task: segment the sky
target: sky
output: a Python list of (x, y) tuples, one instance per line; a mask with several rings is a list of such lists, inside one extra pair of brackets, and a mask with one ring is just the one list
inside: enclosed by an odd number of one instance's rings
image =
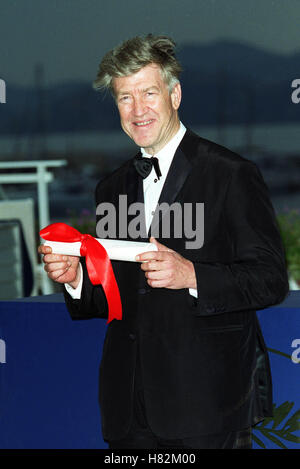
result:
[(289, 54), (300, 50), (300, 0), (64, 0), (0, 0), (0, 77), (9, 83), (29, 85), (34, 79), (34, 66), (38, 63), (43, 63), (46, 77), (46, 85), (71, 80), (93, 81), (100, 61), (105, 52), (129, 37), (150, 33), (171, 35), (180, 46), (186, 43), (206, 43), (217, 40), (228, 39), (244, 42), (267, 50), (284, 54)]

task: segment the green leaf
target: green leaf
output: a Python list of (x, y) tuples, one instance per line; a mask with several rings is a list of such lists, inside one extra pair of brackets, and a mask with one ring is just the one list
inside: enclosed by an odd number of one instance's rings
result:
[(282, 437), (282, 438), (286, 440), (294, 443), (299, 443), (300, 445), (300, 436), (298, 436), (291, 434), (287, 434)]
[(264, 420), (256, 425), (255, 428), (263, 428), (268, 425), (272, 420), (273, 422), (273, 417), (266, 417)]
[[(300, 409), (295, 412), (290, 418), (288, 418), (281, 429), (278, 428), (291, 411), (295, 403), (287, 401), (276, 407), (276, 404), (273, 405), (273, 417), (268, 417), (254, 427), (263, 435), (263, 436), (271, 441), (281, 448), (287, 449), (283, 442), (278, 438), (295, 443), (300, 443), (300, 436), (295, 435), (292, 433), (300, 430)], [(260, 447), (265, 447), (264, 443), (255, 436), (254, 435), (254, 440)], [(267, 426), (273, 421), (273, 425), (268, 427)]]
[(270, 432), (270, 430), (263, 429), (261, 430), (264, 436), (283, 449), (287, 449), (287, 447), (277, 438)]
[(286, 418), (293, 407), (294, 406), (294, 402), (289, 402), (287, 401), (283, 403), (279, 406), (280, 407), (274, 408), (274, 413), (273, 417), (274, 423), (272, 427), (274, 429), (278, 427), (282, 421)]
[(285, 423), (283, 429), (284, 430), (289, 433), (291, 433), (300, 430), (300, 410), (299, 410), (295, 412), (292, 417), (289, 418)]
[(252, 437), (253, 441), (254, 441), (261, 447), (265, 449), (266, 449), (266, 447), (264, 443), (253, 433), (255, 432), (252, 432)]

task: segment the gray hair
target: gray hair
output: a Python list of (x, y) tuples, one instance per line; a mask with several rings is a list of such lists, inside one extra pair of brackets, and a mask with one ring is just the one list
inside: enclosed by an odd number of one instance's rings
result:
[(106, 54), (103, 58), (99, 66), (97, 77), (93, 84), (94, 89), (99, 90), (109, 89), (114, 96), (113, 78), (124, 77), (134, 74), (147, 65), (154, 63), (160, 66), (163, 79), (171, 92), (175, 84), (179, 82), (179, 77), (182, 70), (181, 66), (175, 56), (175, 50), (176, 44), (171, 38), (164, 36), (155, 36), (149, 34), (144, 37), (138, 36), (128, 40), (117, 46)]

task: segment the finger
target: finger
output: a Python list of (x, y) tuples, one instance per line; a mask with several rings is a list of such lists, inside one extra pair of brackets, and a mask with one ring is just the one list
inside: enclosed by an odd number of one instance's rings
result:
[(141, 269), (146, 272), (146, 271), (150, 271), (165, 270), (165, 269), (168, 265), (166, 261), (159, 261), (153, 260), (141, 264)]
[(43, 258), (43, 262), (46, 263), (61, 262), (70, 260), (68, 258), (68, 256), (57, 254), (45, 254)]
[(165, 251), (148, 251), (150, 252), (146, 252), (139, 254), (141, 255), (136, 256), (136, 260), (141, 261), (148, 261), (152, 260), (161, 261), (168, 259), (169, 253)]
[(153, 288), (171, 288), (170, 283), (167, 279), (157, 280), (147, 279), (147, 283)]
[(157, 256), (156, 257), (157, 253), (156, 251), (147, 251), (149, 252), (144, 252), (140, 254), (135, 257), (136, 261), (147, 261), (152, 259), (155, 260)]
[(41, 254), (47, 254), (52, 252), (52, 248), (50, 246), (40, 245), (38, 248), (38, 253)]
[(151, 237), (150, 238), (150, 242), (156, 245), (159, 251), (166, 251), (171, 252), (172, 250), (166, 246), (161, 243), (160, 243), (155, 239), (157, 238)]
[(68, 267), (65, 269), (56, 270), (53, 272), (48, 272), (48, 277), (53, 280), (57, 280), (68, 271), (69, 267)]
[(56, 263), (58, 262), (48, 263), (44, 266), (44, 270), (49, 273), (54, 272), (58, 270), (66, 270), (71, 266), (71, 262), (67, 261), (69, 262)]
[(170, 274), (168, 271), (164, 271), (158, 270), (160, 271), (156, 271), (146, 272), (145, 274), (146, 278), (150, 280), (170, 280), (171, 275)]

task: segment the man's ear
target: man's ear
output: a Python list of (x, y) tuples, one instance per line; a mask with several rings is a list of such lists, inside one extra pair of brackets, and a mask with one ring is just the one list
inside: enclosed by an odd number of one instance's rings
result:
[(173, 105), (174, 110), (178, 110), (179, 107), (181, 102), (181, 86), (179, 82), (175, 84), (172, 90), (171, 95), (172, 107)]

